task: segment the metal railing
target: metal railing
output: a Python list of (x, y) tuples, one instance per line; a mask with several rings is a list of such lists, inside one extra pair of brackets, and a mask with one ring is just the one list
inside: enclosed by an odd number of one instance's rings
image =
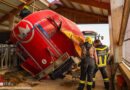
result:
[(12, 68), (17, 66), (20, 65), (20, 59), (16, 53), (16, 47), (13, 45), (4, 44), (0, 44), (0, 70), (2, 70)]

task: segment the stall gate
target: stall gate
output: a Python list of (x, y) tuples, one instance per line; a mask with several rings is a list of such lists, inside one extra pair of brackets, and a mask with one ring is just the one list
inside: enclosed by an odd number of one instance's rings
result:
[(9, 68), (13, 68), (20, 65), (20, 59), (16, 53), (16, 47), (13, 45), (4, 44), (0, 44), (0, 70), (9, 69)]

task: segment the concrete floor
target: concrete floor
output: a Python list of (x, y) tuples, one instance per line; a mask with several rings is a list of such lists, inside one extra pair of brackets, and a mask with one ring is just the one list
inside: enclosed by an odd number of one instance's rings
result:
[[(22, 87), (20, 86), (27, 87), (31, 87), (31, 90), (76, 90), (78, 86), (78, 81), (80, 80), (76, 79), (78, 80), (72, 80), (72, 77), (68, 75), (69, 76), (67, 76), (63, 79), (52, 80), (48, 79), (43, 80), (39, 81), (33, 80), (34, 79), (29, 79), (25, 82), (18, 85), (18, 86)], [(99, 71), (98, 71), (96, 75), (96, 85), (95, 89), (91, 89), (94, 90), (105, 90), (103, 80), (101, 75)], [(83, 89), (86, 90), (86, 89), (87, 88)]]
[[(27, 78), (26, 81), (25, 81), (21, 83), (16, 86), (12, 87), (14, 88), (16, 87), (23, 88), (25, 89), (17, 89), (20, 90), (76, 90), (78, 86), (79, 80), (80, 79), (72, 79), (72, 76), (71, 75), (67, 75), (64, 79), (50, 80), (52, 79), (45, 79), (38, 81), (32, 78), (32, 76), (26, 77)], [(105, 90), (104, 85), (104, 84), (100, 71), (98, 71), (96, 75), (96, 81), (95, 79), (96, 83), (96, 87), (93, 89), (91, 90)], [(108, 67), (107, 66), (107, 71), (109, 77), (110, 75), (110, 71)], [(3, 90), (1, 87), (0, 90)], [(14, 89), (9, 89), (12, 90), (16, 90)], [(83, 89), (86, 90), (86, 89), (87, 88)]]

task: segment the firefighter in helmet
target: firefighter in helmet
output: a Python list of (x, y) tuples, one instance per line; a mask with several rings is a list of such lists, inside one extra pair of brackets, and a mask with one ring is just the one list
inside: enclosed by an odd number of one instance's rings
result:
[(28, 6), (25, 5), (22, 10), (21, 10), (19, 15), (22, 19), (31, 14), (31, 12)]
[(102, 44), (100, 40), (95, 40), (94, 43), (94, 45), (96, 49), (98, 60), (97, 66), (94, 71), (93, 78), (93, 86), (91, 87), (95, 88), (95, 75), (98, 70), (99, 69), (101, 73), (104, 80), (104, 84), (106, 89), (108, 90), (109, 88), (109, 80), (105, 69), (107, 60), (108, 48), (107, 46), (103, 45)]
[(82, 52), (81, 57), (81, 71), (80, 80), (78, 88), (78, 90), (83, 90), (83, 89), (85, 85), (86, 79), (86, 74), (87, 76), (87, 90), (91, 90), (92, 85), (93, 81), (92, 79), (93, 77), (93, 73), (95, 68), (95, 64), (97, 61), (97, 56), (95, 47), (93, 46), (93, 42), (91, 37), (87, 37), (85, 43), (81, 45), (80, 44)]

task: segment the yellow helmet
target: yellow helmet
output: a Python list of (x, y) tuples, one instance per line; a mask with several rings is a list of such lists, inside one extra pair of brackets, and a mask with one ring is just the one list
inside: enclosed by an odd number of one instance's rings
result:
[(28, 11), (29, 9), (30, 8), (26, 5), (25, 4), (23, 8), (27, 9)]
[(85, 41), (85, 42), (89, 42), (87, 43), (91, 44), (93, 43), (92, 37), (87, 37)]

